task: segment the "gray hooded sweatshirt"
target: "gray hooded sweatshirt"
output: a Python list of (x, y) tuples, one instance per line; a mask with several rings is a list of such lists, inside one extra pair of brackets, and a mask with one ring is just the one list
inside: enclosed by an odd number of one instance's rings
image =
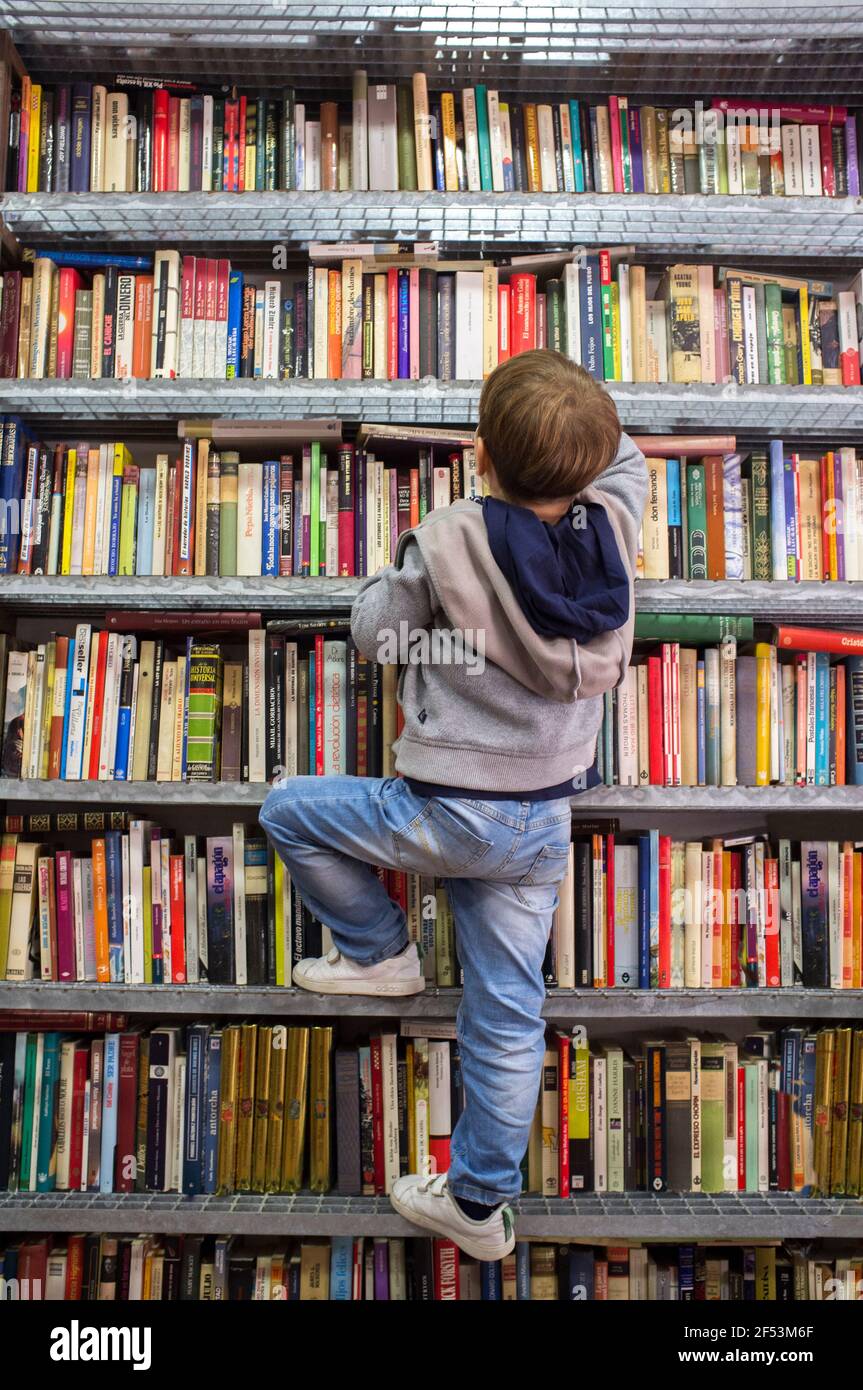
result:
[[(593, 764), (605, 693), (624, 679), (631, 652), (634, 624), (633, 581), (640, 523), (646, 498), (647, 476), (643, 454), (624, 434), (617, 455), (607, 470), (576, 500), (603, 506), (629, 579), (629, 616), (625, 624), (580, 644), (567, 637), (541, 637), (531, 625), (490, 549), (482, 507), (468, 500), (431, 512), (418, 527), (401, 535), (395, 563), (363, 582), (352, 610), (351, 631), (359, 651), (372, 661), (404, 662), (397, 691), (405, 726), (394, 746), (396, 771), (409, 778), (439, 786), (513, 794), (556, 787), (579, 776)], [(459, 638), (450, 646), (443, 636), (451, 631), (464, 636), (466, 660), (446, 660), (446, 653), (459, 655)]]

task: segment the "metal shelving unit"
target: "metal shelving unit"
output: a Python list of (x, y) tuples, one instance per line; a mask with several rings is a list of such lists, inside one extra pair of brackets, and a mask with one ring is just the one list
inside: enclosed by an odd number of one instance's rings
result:
[[(0, 1229), (11, 1232), (27, 1231), (245, 1235), (287, 1236), (301, 1234), (311, 1236), (357, 1235), (406, 1237), (423, 1233), (395, 1213), (386, 1198), (341, 1197), (334, 1194), (240, 1195), (225, 1197), (185, 1197), (169, 1194), (122, 1194), (107, 1196), (79, 1193), (0, 1194)], [(863, 1238), (863, 1200), (803, 1198), (794, 1194), (635, 1194), (582, 1195), (566, 1199), (524, 1197), (513, 1204), (520, 1238), (593, 1238), (630, 1240), (743, 1241), (750, 1242), (842, 1236), (847, 1239)]]
[(0, 196), (0, 215), (11, 232), (26, 246), (53, 245), (67, 237), (102, 247), (107, 244), (284, 243), (299, 246), (309, 242), (441, 240), (450, 248), (469, 251), (581, 244), (634, 244), (653, 253), (794, 258), (858, 256), (863, 230), (863, 205), (859, 199), (720, 196), (582, 195), (507, 193), (254, 192), (242, 193), (179, 193), (7, 194)]
[[(698, 1021), (701, 1026), (711, 1021), (738, 1019), (857, 1019), (863, 1011), (863, 992), (820, 989), (639, 990), (627, 988), (572, 990), (554, 988), (548, 991), (543, 1015), (551, 1021), (568, 1024), (590, 1020)], [(333, 1015), (334, 998), (292, 988), (277, 987), (198, 985), (105, 985), (35, 981), (0, 985), (0, 1010), (86, 1011), (168, 1016), (319, 1017)], [(461, 1000), (462, 990), (429, 988), (422, 995), (405, 998), (342, 996), (336, 1006), (339, 1016), (366, 1018), (403, 1018), (453, 1022)]]
[[(476, 420), (481, 382), (443, 382), (427, 378), (421, 381), (236, 380), (0, 380), (0, 411), (28, 415), (47, 428), (58, 421), (129, 423), (162, 418), (218, 417), (268, 419), (334, 416), (346, 422), (361, 421), (464, 425)], [(828, 438), (835, 442), (863, 431), (863, 387), (837, 388), (828, 387), (644, 384), (609, 383), (624, 428), (645, 433), (703, 432), (706, 421), (712, 430), (798, 438)]]

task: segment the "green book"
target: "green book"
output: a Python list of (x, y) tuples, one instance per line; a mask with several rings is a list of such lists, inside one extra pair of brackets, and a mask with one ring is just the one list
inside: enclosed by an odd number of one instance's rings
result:
[(41, 1034), (29, 1033), (27, 1039), (21, 1131), (20, 1159), (18, 1165), (18, 1191), (30, 1191), (31, 1159), (34, 1125), (37, 1121), (35, 1110), (36, 1077)]
[(701, 1051), (701, 1191), (709, 1193), (719, 1193), (724, 1191), (725, 1096), (725, 1065), (723, 1043), (702, 1043)]
[(399, 84), (396, 89), (397, 109), (397, 146), (399, 189), (405, 191), (416, 191), (417, 185), (416, 153), (412, 88), (406, 84)]
[(311, 443), (310, 490), (310, 537), (309, 560), (309, 575), (313, 577), (319, 576), (321, 555), (320, 544), (320, 519), (321, 497), (320, 479), (321, 475), (320, 458), (320, 443), (316, 441)]
[(618, 117), (620, 129), (621, 155), (623, 182), (623, 191), (630, 194), (633, 190), (632, 165), (628, 119), (628, 109), (626, 105), (618, 109)]
[(282, 90), (281, 113), (279, 127), (279, 149), (278, 153), (280, 174), (280, 182), (277, 186), (284, 190), (293, 190), (295, 183), (295, 139), (294, 116), (295, 95), (293, 87), (287, 87)]
[(772, 564), (770, 526), (769, 462), (766, 452), (756, 451), (751, 456), (751, 485), (752, 493), (750, 513), (752, 520), (752, 580), (772, 580)]
[(493, 187), (487, 96), (487, 89), (485, 85), (477, 85), (475, 89), (475, 98), (480, 171), (480, 183), (482, 191), (491, 191)]
[(699, 464), (686, 466), (687, 523), (687, 542), (689, 561), (689, 579), (707, 580), (707, 508), (704, 467)]
[(36, 1189), (39, 1193), (53, 1191), (56, 1185), (56, 1099), (59, 1065), (59, 1033), (49, 1032), (44, 1035), (37, 1160)]
[(614, 344), (614, 323), (612, 283), (601, 284), (602, 339), (603, 355), (603, 375), (605, 381), (613, 381), (615, 377)]
[(220, 645), (199, 642), (192, 640), (189, 660), (189, 685), (187, 747), (187, 776), (190, 781), (216, 781), (218, 774), (218, 743), (222, 679), (222, 658)]
[(274, 191), (278, 189), (278, 172), (279, 138), (277, 102), (269, 99), (266, 103), (264, 146), (264, 157), (265, 173), (263, 187), (268, 191)]
[(764, 294), (766, 329), (768, 378), (769, 384), (785, 384), (785, 373), (781, 289), (777, 283), (769, 283), (764, 286)]
[(745, 1094), (745, 1192), (754, 1193), (759, 1191), (758, 1177), (759, 1173), (758, 1148), (759, 1122), (759, 1066), (755, 1061), (744, 1064)]
[(546, 283), (547, 321), (547, 346), (554, 351), (565, 353), (566, 338), (564, 292), (562, 280), (558, 279), (552, 279)]
[(235, 451), (222, 451), (221, 455), (220, 472), (219, 545), (219, 576), (236, 576), (237, 523), (237, 507), (239, 454)]
[(740, 641), (754, 640), (754, 619), (750, 616), (737, 616), (713, 614), (685, 614), (645, 613), (637, 612), (635, 619), (635, 637), (647, 640), (670, 642), (675, 641), (687, 644), (706, 644), (717, 643), (727, 636), (734, 636)]

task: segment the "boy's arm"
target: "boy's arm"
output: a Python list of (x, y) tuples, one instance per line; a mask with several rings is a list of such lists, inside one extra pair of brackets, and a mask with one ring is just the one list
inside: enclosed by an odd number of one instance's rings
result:
[(432, 624), (434, 609), (433, 591), (416, 541), (410, 538), (404, 546), (399, 565), (389, 565), (363, 582), (351, 611), (351, 633), (360, 652), (369, 659), (380, 662), (386, 658), (381, 656), (381, 645), (384, 641), (383, 632), (394, 632), (397, 640), (400, 622), (405, 622), (409, 629), (426, 628)]
[(609, 494), (628, 512), (637, 525), (641, 523), (647, 496), (647, 472), (644, 455), (627, 434), (622, 433), (615, 458), (606, 470), (594, 480), (593, 486), (600, 492)]

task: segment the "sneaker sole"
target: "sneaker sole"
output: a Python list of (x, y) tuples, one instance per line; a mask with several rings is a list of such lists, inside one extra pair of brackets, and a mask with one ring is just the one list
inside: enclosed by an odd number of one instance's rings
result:
[(310, 992), (332, 995), (386, 996), (401, 997), (423, 993), (425, 988), (425, 980), (419, 980), (412, 982), (377, 982), (362, 986), (360, 982), (348, 981), (308, 981), (294, 974), (292, 978), (293, 984)]
[(493, 1261), (501, 1259), (512, 1252), (516, 1243), (515, 1233), (491, 1254), (487, 1243), (474, 1242), (467, 1236), (461, 1236), (421, 1216), (391, 1193), (390, 1201), (395, 1210), (412, 1225), (431, 1231), (444, 1238), (451, 1239), (467, 1256), (483, 1261)]

